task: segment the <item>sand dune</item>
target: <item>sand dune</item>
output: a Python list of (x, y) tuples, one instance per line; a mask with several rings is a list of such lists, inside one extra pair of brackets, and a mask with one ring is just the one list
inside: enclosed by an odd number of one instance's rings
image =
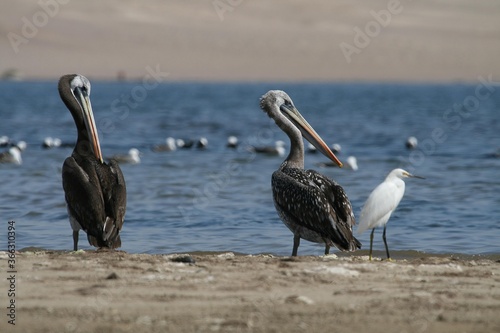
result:
[(156, 68), (168, 74), (168, 80), (300, 81), (304, 80), (323, 81), (361, 80), (404, 81), (476, 81), (478, 76), (492, 75), (494, 80), (500, 81), (500, 68), (497, 64), (500, 54), (500, 2), (493, 0), (468, 1), (464, 0), (421, 1), (391, 0), (325, 1), (321, 0), (301, 1), (278, 0), (270, 1), (223, 0), (193, 1), (154, 0), (143, 2), (129, 0), (87, 1), (53, 0), (20, 0), (3, 3), (0, 13), (0, 73), (10, 73), (26, 78), (57, 78), (64, 73), (79, 72), (93, 79), (143, 78), (148, 68)]

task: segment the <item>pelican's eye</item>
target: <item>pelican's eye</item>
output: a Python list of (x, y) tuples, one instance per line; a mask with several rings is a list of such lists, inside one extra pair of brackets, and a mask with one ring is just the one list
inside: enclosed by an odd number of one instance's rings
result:
[(293, 108), (293, 106), (292, 102), (288, 100), (284, 100), (283, 104), (281, 105), (283, 106), (288, 109), (289, 109)]

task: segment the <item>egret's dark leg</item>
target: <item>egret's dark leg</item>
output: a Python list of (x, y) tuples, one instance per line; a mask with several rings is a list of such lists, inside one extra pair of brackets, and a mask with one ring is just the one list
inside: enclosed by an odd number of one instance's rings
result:
[(79, 236), (79, 231), (73, 231), (73, 237), (74, 247), (74, 251), (77, 251), (78, 249), (78, 245), (77, 247)]
[(375, 228), (373, 228), (371, 233), (370, 236), (370, 244), (369, 259), (371, 262), (372, 258), (372, 249), (374, 234)]
[(383, 235), (383, 239), (385, 246), (387, 256), (387, 260), (391, 260), (388, 247), (386, 240), (386, 225), (384, 226)]
[(330, 245), (326, 244), (325, 247), (325, 255), (329, 255), (330, 247)]
[(292, 256), (297, 256), (298, 246), (299, 248), (300, 242), (300, 236), (298, 235), (294, 235), (294, 242), (293, 247)]

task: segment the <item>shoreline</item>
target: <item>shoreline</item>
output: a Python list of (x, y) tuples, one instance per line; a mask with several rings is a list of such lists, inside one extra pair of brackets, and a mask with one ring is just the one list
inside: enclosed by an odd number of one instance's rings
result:
[[(200, 254), (130, 254), (118, 251), (38, 252), (16, 252), (16, 328), (26, 332), (128, 332), (132, 331), (219, 332), (317, 332), (332, 328), (339, 332), (365, 331), (378, 332), (449, 332), (472, 331), (495, 332), (500, 329), (500, 261), (484, 259), (467, 260), (434, 256), (404, 260), (368, 262), (366, 256), (337, 257), (333, 256), (300, 256), (295, 258), (265, 255), (236, 255), (231, 252)], [(0, 325), (2, 331), (12, 328), (4, 315)], [(6, 252), (1, 252), (0, 261), (3, 272), (6, 264)], [(8, 281), (2, 277), (1, 289), (6, 290)]]
[[(451, 260), (473, 261), (474, 260), (489, 260), (500, 263), (500, 253), (486, 253), (474, 254), (446, 252), (447, 253), (432, 253), (414, 250), (391, 250), (391, 257), (395, 260), (410, 260), (430, 258), (447, 258)], [(136, 252), (131, 252), (118, 249), (110, 251), (132, 255), (149, 255), (153, 256), (158, 255), (168, 256), (185, 255), (197, 256), (218, 255), (226, 253), (233, 253), (236, 257), (253, 256), (266, 256), (283, 258), (290, 257), (287, 255), (282, 255), (270, 252), (254, 253), (244, 253), (230, 250), (210, 251), (197, 251), (158, 253)], [(39, 252), (44, 253), (71, 254), (75, 251), (67, 250), (57, 250), (39, 247), (25, 247), (16, 251), (19, 253), (35, 253)], [(332, 256), (336, 256), (340, 259), (344, 259), (352, 257), (362, 258), (363, 261), (368, 259), (369, 250), (363, 249), (351, 253), (347, 252), (337, 252), (333, 251)], [(374, 261), (385, 261), (386, 254), (384, 250), (373, 250)], [(85, 253), (98, 253), (102, 251), (96, 249), (79, 249)], [(304, 257), (326, 257), (323, 255), (318, 256), (305, 253)], [(0, 260), (2, 253), (7, 250), (0, 249)], [(303, 256), (299, 254), (298, 257)]]

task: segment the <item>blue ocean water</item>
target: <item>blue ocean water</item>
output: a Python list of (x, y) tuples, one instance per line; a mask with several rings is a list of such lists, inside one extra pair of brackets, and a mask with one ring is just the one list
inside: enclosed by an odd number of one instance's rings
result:
[[(393, 168), (402, 167), (427, 179), (407, 179), (405, 196), (389, 222), (387, 235), (391, 251), (415, 250), (429, 253), (500, 254), (500, 159), (491, 156), (500, 146), (500, 86), (484, 86), (478, 84), (377, 84), (339, 83), (333, 84), (166, 83), (149, 90), (141, 86), (141, 82), (93, 82), (91, 98), (104, 156), (125, 153), (133, 146), (142, 152), (140, 165), (122, 165), (128, 188), (128, 207), (122, 235), (123, 250), (134, 253), (164, 253), (198, 251), (232, 251), (251, 254), (262, 253), (290, 255), (292, 247), (292, 235), (279, 219), (273, 205), (270, 185), (272, 172), (278, 168), (284, 158), (256, 155), (245, 150), (246, 145), (272, 145), (276, 139), (288, 142), (287, 138), (258, 107), (259, 97), (270, 89), (282, 89), (288, 92), (299, 110), (328, 144), (339, 143), (343, 148), (338, 157), (344, 161), (349, 154), (357, 157), (359, 170), (320, 167), (327, 159), (320, 154), (306, 154), (306, 168), (313, 168), (334, 179), (344, 187), (358, 216), (367, 196)], [(71, 228), (68, 221), (61, 182), (61, 169), (64, 159), (71, 154), (72, 148), (42, 149), (41, 145), (45, 137), (58, 137), (64, 142), (76, 141), (76, 130), (70, 113), (60, 101), (55, 82), (0, 82), (0, 135), (6, 135), (15, 141), (23, 140), (28, 143), (21, 166), (0, 163), (0, 248), (6, 249), (8, 220), (16, 220), (16, 248), (33, 247), (60, 250), (72, 250)], [(165, 153), (152, 152), (151, 147), (164, 142), (167, 136), (186, 139), (208, 138), (208, 147), (204, 150), (191, 149)], [(323, 246), (302, 241), (298, 255), (321, 255)], [(410, 152), (403, 144), (410, 134), (419, 138), (420, 147)], [(226, 139), (230, 134), (239, 137), (240, 148), (233, 150), (226, 148)], [(374, 250), (384, 250), (379, 229), (375, 237)], [(369, 247), (369, 231), (359, 236), (365, 250)], [(91, 249), (81, 231), (80, 248)]]

